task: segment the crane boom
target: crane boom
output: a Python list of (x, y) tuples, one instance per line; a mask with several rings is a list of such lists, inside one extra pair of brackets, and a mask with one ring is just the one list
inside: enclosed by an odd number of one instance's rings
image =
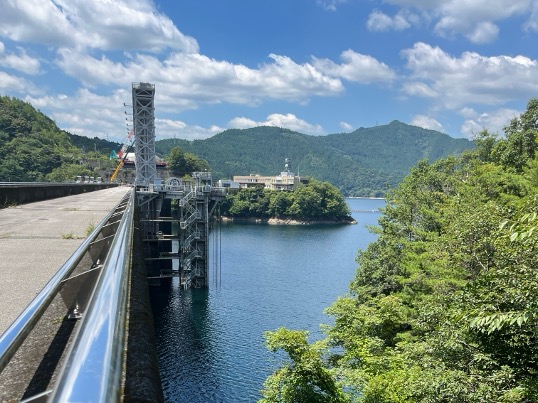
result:
[(124, 160), (122, 159), (116, 168), (110, 179), (111, 182), (113, 182), (116, 178), (122, 166), (123, 166)]

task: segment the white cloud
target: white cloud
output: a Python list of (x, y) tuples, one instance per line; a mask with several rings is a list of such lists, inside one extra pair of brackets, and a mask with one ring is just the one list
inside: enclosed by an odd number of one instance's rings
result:
[(461, 131), (466, 137), (471, 139), (478, 133), (484, 129), (486, 129), (491, 133), (497, 133), (502, 134), (504, 127), (506, 127), (514, 117), (519, 116), (521, 112), (513, 109), (503, 108), (488, 112), (478, 113), (472, 109), (468, 108), (463, 108), (459, 113), (466, 118), (461, 128)]
[(470, 32), (466, 35), (469, 40), (474, 43), (489, 43), (494, 41), (498, 35), (500, 29), (496, 25), (490, 22), (481, 22), (476, 24), (475, 28)]
[[(126, 90), (119, 90), (108, 96), (102, 96), (85, 89), (80, 89), (73, 97), (61, 94), (53, 96), (31, 97), (26, 97), (26, 101), (42, 111), (55, 120), (56, 124), (62, 129), (72, 133), (89, 137), (109, 138), (110, 140), (123, 142), (130, 127), (126, 127), (123, 102), (130, 99), (130, 92)], [(178, 138), (190, 140), (208, 138), (226, 129), (215, 125), (208, 127), (191, 125), (179, 120), (159, 116), (158, 111), (165, 114), (160, 104), (155, 118), (156, 134), (157, 139), (164, 138)], [(325, 133), (320, 125), (308, 123), (292, 114), (274, 114), (268, 115), (266, 120), (258, 122), (245, 118), (234, 118), (228, 124), (228, 128), (246, 128), (258, 126), (273, 126), (286, 128), (303, 133), (318, 135)], [(130, 110), (127, 110), (128, 125), (133, 125), (130, 121)], [(0, 71), (0, 84), (2, 81), (2, 75)]]
[(0, 66), (9, 68), (14, 69), (27, 74), (35, 74), (39, 73), (40, 69), (40, 61), (27, 55), (24, 49), (19, 48), (19, 56), (12, 53), (7, 53), (5, 50), (5, 45), (0, 41)]
[(415, 82), (409, 81), (411, 82), (404, 82), (402, 85), (402, 89), (404, 93), (410, 96), (417, 96), (427, 98), (435, 98), (439, 96), (438, 92), (433, 89), (425, 83), (421, 82)]
[(179, 120), (167, 119), (159, 119), (155, 118), (155, 125), (156, 139), (174, 138), (181, 139), (190, 140), (205, 139), (225, 130), (225, 129), (214, 125), (208, 128), (206, 128), (196, 125), (189, 125)]
[(407, 29), (411, 27), (411, 24), (408, 20), (405, 15), (401, 13), (396, 15), (392, 17), (384, 13), (379, 10), (374, 10), (369, 16), (367, 22), (367, 26), (368, 30), (373, 31), (377, 31), (381, 32), (394, 30), (395, 31), (399, 31)]
[(228, 122), (228, 126), (231, 128), (244, 129), (255, 127), (264, 125), (263, 124), (263, 122), (257, 122), (251, 119), (244, 117), (238, 117), (234, 118)]
[(302, 103), (312, 96), (327, 96), (336, 95), (343, 91), (343, 86), (340, 80), (322, 72), (309, 63), (298, 64), (287, 57), (271, 54), (270, 58), (273, 62), (264, 64), (257, 69), (216, 60), (200, 54), (172, 53), (163, 62), (154, 56), (137, 54), (124, 63), (114, 62), (103, 55), (99, 60), (87, 54), (63, 48), (58, 51), (58, 64), (65, 73), (77, 79), (90, 88), (97, 85), (115, 85), (125, 88), (129, 87), (131, 82), (140, 81), (156, 83), (156, 96), (163, 97), (159, 100), (174, 99), (176, 106), (193, 107), (200, 103), (217, 103), (224, 102), (256, 105), (264, 99), (278, 99)]
[(525, 23), (523, 27), (525, 31), (529, 31), (538, 32), (538, 1), (533, 1), (532, 3), (530, 15), (528, 19)]
[(476, 111), (472, 108), (467, 107), (463, 107), (459, 112), (460, 115), (465, 118), (468, 119), (475, 117), (477, 115)]
[(400, 52), (407, 61), (406, 66), (410, 71), (409, 81), (402, 88), (407, 95), (428, 97), (435, 99), (438, 105), (446, 108), (453, 109), (474, 104), (492, 105), (505, 103), (512, 100), (533, 97), (538, 91), (538, 61), (522, 56), (513, 57), (504, 55), (487, 57), (474, 52), (464, 52), (458, 57), (450, 55), (438, 47), (433, 47), (424, 43), (417, 43), (411, 48)]
[(340, 127), (344, 130), (349, 132), (353, 130), (353, 126), (347, 122), (341, 121), (339, 124)]
[[(450, 37), (462, 35), (468, 38), (473, 43), (484, 43), (491, 42), (497, 38), (499, 30), (497, 23), (515, 16), (529, 16), (523, 26), (524, 29), (533, 30), (538, 30), (538, 6), (536, 0), (475, 0), (471, 1), (467, 0), (386, 0), (387, 3), (401, 7), (397, 15), (408, 12), (416, 11), (416, 16), (427, 22), (433, 22), (435, 34), (445, 37)], [(380, 23), (384, 22), (380, 19)]]
[(302, 133), (314, 135), (319, 135), (324, 134), (323, 128), (319, 125), (309, 123), (290, 113), (286, 114), (275, 114), (268, 115), (267, 120), (258, 122), (251, 119), (243, 117), (237, 117), (231, 120), (227, 125), (231, 128), (238, 128), (243, 129), (260, 126), (270, 126), (286, 128), (295, 131)]
[(21, 94), (31, 92), (35, 92), (33, 84), (26, 80), (16, 76), (0, 71), (0, 92), (5, 94), (8, 93), (17, 93)]
[(342, 64), (338, 64), (328, 59), (319, 59), (315, 58), (313, 63), (316, 69), (329, 76), (345, 79), (349, 81), (367, 84), (379, 82), (390, 83), (396, 78), (395, 72), (389, 67), (371, 56), (358, 53), (351, 50), (347, 50), (341, 53)]
[[(98, 95), (86, 89), (81, 89), (73, 96), (59, 94), (54, 96), (26, 97), (26, 101), (31, 103), (34, 107), (38, 108), (55, 120), (56, 124), (62, 129), (74, 134), (90, 137), (107, 138), (112, 141), (124, 142), (127, 134), (132, 127), (130, 106), (123, 107), (124, 100), (130, 103), (131, 92), (126, 90), (118, 90), (109, 96)], [(155, 131), (157, 139), (174, 138), (190, 140), (207, 138), (224, 130), (223, 128), (216, 126), (206, 128), (195, 125), (191, 125), (179, 120), (160, 117), (158, 112), (162, 113), (163, 109), (159, 106), (155, 118)], [(127, 122), (125, 118), (125, 110), (127, 114)], [(0, 83), (2, 74), (0, 71)]]
[(127, 131), (125, 124), (125, 118), (123, 102), (130, 100), (130, 93), (125, 90), (119, 90), (108, 96), (98, 95), (86, 89), (81, 89), (73, 96), (61, 94), (32, 97), (28, 96), (24, 99), (53, 119), (59, 128), (72, 133), (89, 137), (110, 138), (110, 140), (119, 141), (124, 139)]
[(349, 0), (317, 0), (317, 4), (329, 11), (336, 11), (338, 5), (341, 4), (345, 3)]
[(167, 48), (176, 49), (186, 52), (198, 52), (198, 43), (193, 38), (183, 35), (168, 17), (158, 12), (151, 0), (110, 1), (104, 0), (26, 0), (24, 1), (8, 1), (3, 3), (0, 15), (0, 34), (13, 40), (46, 45), (80, 48), (84, 47), (108, 50), (140, 50), (157, 51)]
[(410, 124), (416, 126), (421, 127), (426, 129), (435, 130), (440, 132), (444, 132), (444, 129), (441, 123), (439, 122), (434, 118), (429, 116), (423, 115), (416, 115), (412, 120)]

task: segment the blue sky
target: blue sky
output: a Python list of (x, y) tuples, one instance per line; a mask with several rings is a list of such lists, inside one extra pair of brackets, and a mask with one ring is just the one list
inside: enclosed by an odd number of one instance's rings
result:
[(194, 0), (188, 1), (114, 0), (4, 0), (0, 17), (0, 94), (21, 98), (53, 118), (59, 127), (75, 134), (125, 141), (128, 128), (125, 111), (130, 112), (132, 82), (149, 82), (156, 85), (156, 138), (203, 139), (227, 129), (272, 125), (318, 136), (390, 123), (393, 119), (468, 139), (484, 128), (501, 134), (510, 119), (523, 112), (529, 99), (538, 95), (538, 0)]

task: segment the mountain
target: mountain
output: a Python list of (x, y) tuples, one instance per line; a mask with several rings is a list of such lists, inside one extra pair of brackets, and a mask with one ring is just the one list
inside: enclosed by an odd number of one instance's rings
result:
[(81, 153), (70, 141), (68, 135), (59, 129), (52, 120), (34, 108), (30, 104), (17, 99), (3, 96), (0, 99), (0, 181), (37, 181), (44, 180), (46, 175), (64, 164), (76, 162)]
[(106, 155), (110, 155), (112, 151), (119, 151), (123, 144), (116, 142), (112, 142), (105, 139), (101, 139), (97, 137), (91, 138), (84, 136), (73, 134), (66, 132), (70, 139), (73, 144), (84, 152), (93, 151), (99, 152), (101, 154)]
[(259, 127), (248, 129), (230, 129), (204, 140), (191, 141), (168, 139), (155, 142), (157, 154), (167, 155), (174, 146), (180, 147), (186, 152), (190, 152), (208, 161), (211, 167), (214, 178), (230, 178), (236, 175), (258, 174), (263, 175), (275, 175), (284, 170), (284, 159), (291, 158), (291, 170), (302, 176), (311, 176), (319, 180), (328, 181), (338, 187), (345, 195), (356, 196), (382, 196), (387, 189), (396, 186), (417, 162), (424, 159), (431, 161), (450, 155), (456, 155), (475, 146), (471, 141), (464, 139), (456, 139), (442, 133), (413, 126), (398, 121), (394, 121), (389, 124), (370, 128), (362, 128), (350, 133), (341, 133), (324, 136), (312, 136), (277, 127)]
[(74, 180), (75, 176), (80, 175), (92, 174), (97, 163), (91, 164), (91, 160), (96, 161), (100, 158), (99, 167), (106, 164), (111, 151), (119, 149), (119, 144), (96, 138), (92, 139), (85, 137), (71, 134), (58, 128), (53, 120), (34, 108), (31, 104), (18, 99), (0, 95), (0, 181), (57, 181)]
[[(291, 170), (297, 174), (333, 183), (346, 195), (357, 196), (381, 196), (389, 188), (395, 187), (418, 161), (425, 159), (433, 161), (445, 156), (458, 154), (475, 146), (472, 142), (464, 139), (455, 139), (445, 134), (394, 121), (387, 125), (359, 129), (350, 133), (331, 134), (326, 136), (312, 136), (277, 127), (258, 127), (244, 130), (230, 129), (204, 140), (189, 141), (169, 139), (156, 141), (156, 153), (161, 156), (167, 156), (173, 147), (177, 146), (208, 161), (215, 179), (252, 174), (275, 175), (284, 170), (284, 159), (291, 158)], [(52, 120), (25, 102), (14, 98), (0, 96), (0, 181), (20, 181), (63, 180), (81, 174), (82, 169), (89, 170), (93, 169), (87, 161), (91, 158), (106, 158), (112, 150), (119, 150), (120, 144), (96, 138), (92, 139), (68, 133), (58, 128)]]

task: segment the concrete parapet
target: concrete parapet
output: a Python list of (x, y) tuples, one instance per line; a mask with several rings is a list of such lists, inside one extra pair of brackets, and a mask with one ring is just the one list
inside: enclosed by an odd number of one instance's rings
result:
[(44, 183), (22, 183), (20, 184), (6, 184), (0, 185), (0, 208), (13, 205), (17, 205), (46, 200), (89, 192), (119, 186), (116, 184), (105, 183), (83, 184)]

